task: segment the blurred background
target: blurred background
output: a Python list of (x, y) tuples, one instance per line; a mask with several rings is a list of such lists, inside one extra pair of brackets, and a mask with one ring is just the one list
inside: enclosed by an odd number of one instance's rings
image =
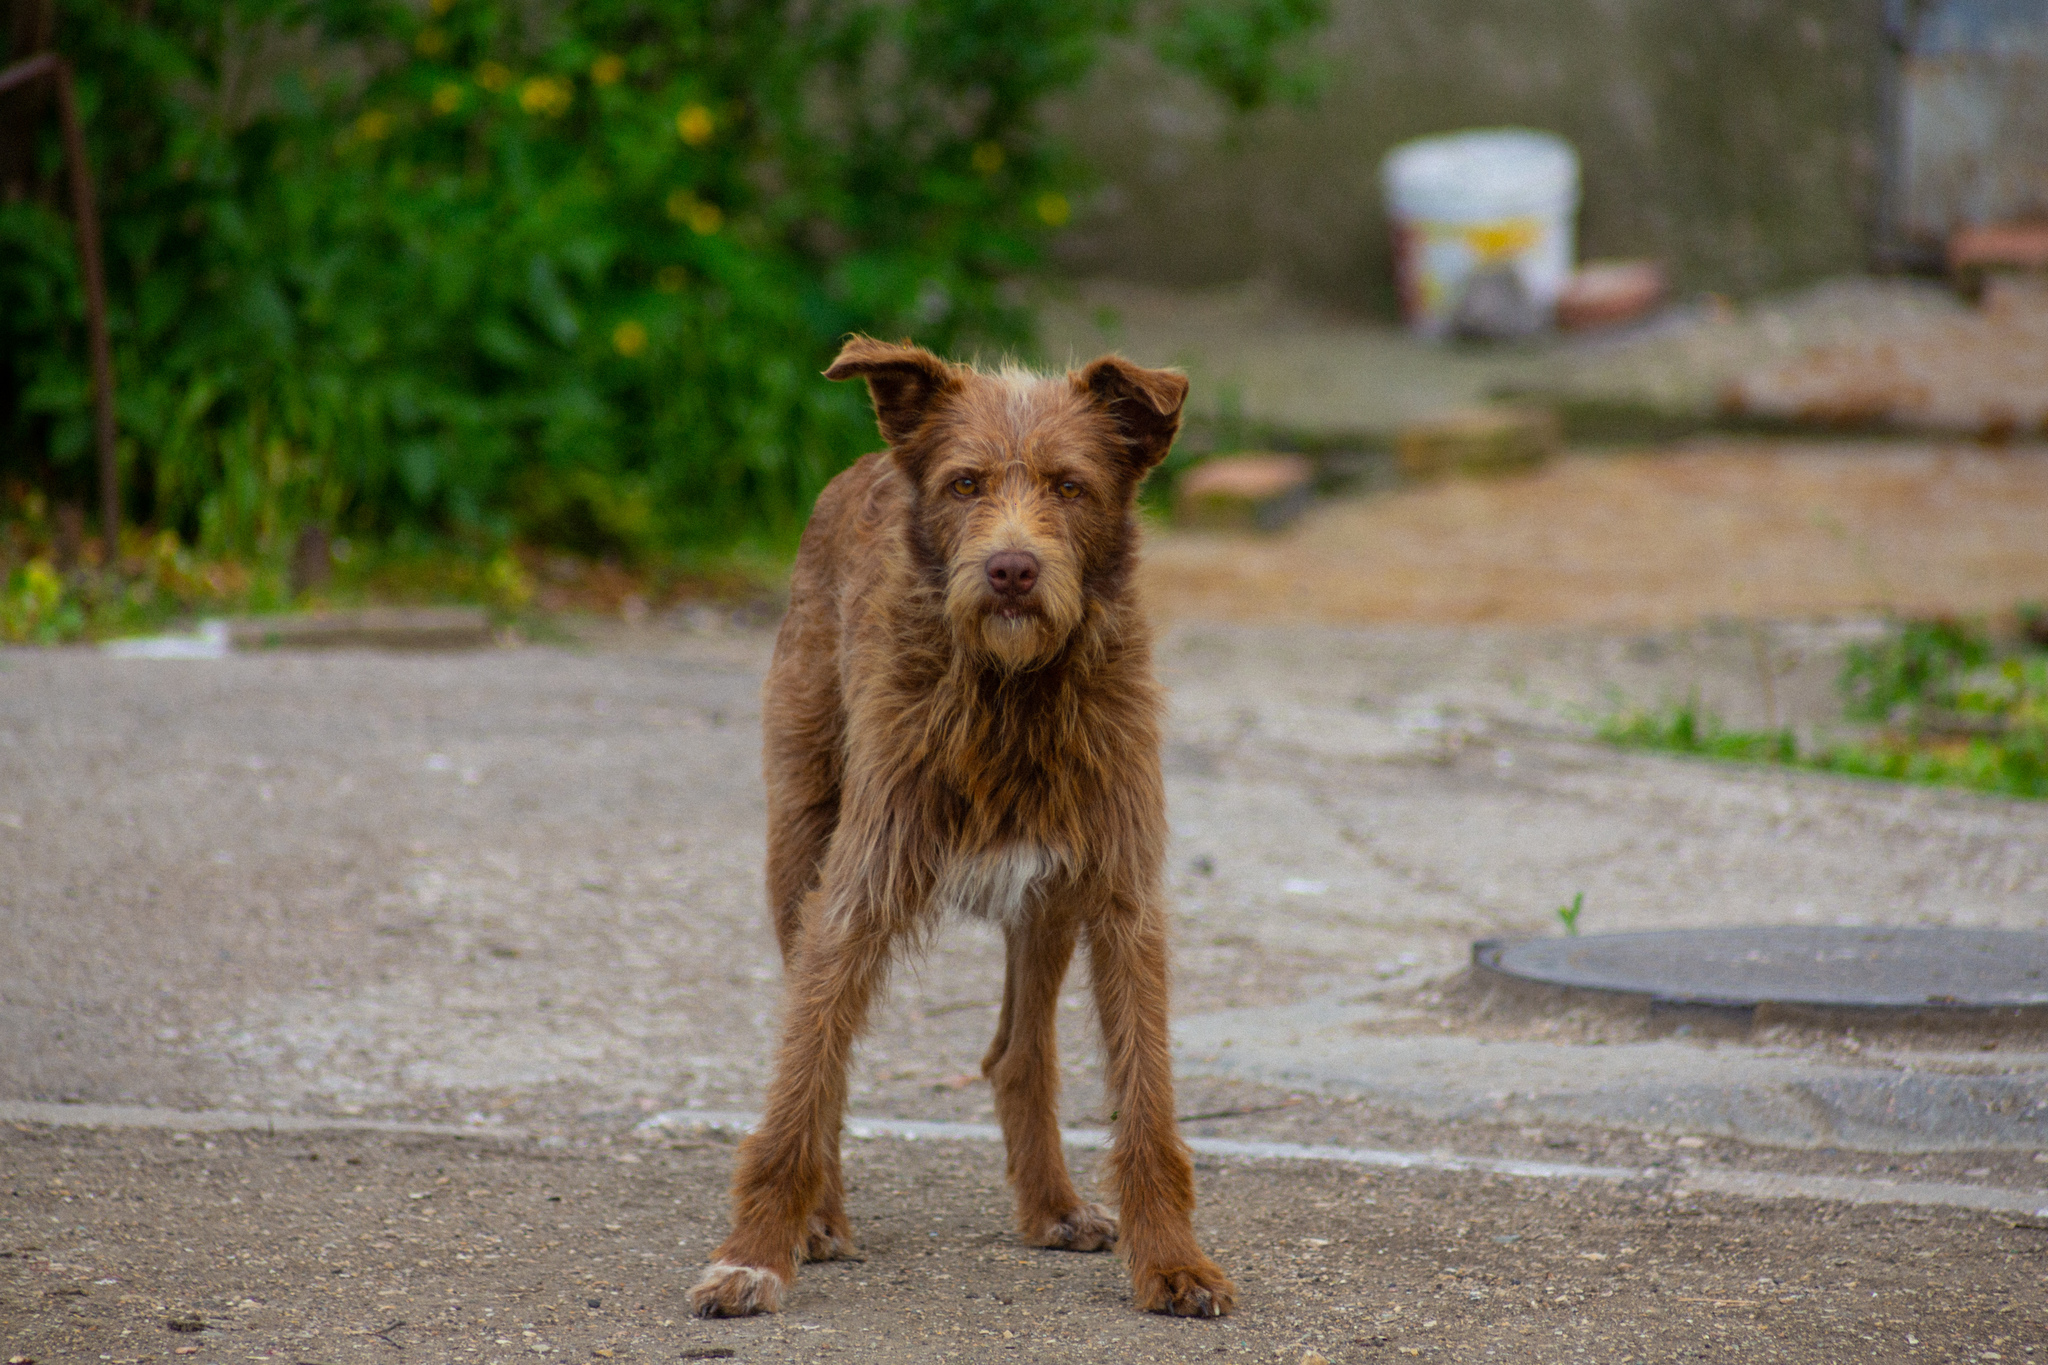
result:
[[(1064, 364), (1111, 348), (1192, 374), (1188, 432), (1149, 489), (1154, 606), (1171, 618), (1676, 627), (1723, 619), (1858, 619), (1947, 623), (1945, 677), (2004, 676), (1998, 733), (2037, 711), (2048, 567), (2048, 12), (2032, 0), (1451, 1), (1420, 8), (1377, 0), (941, 0), (751, 5), (665, 0), (0, 0), (0, 640), (57, 642), (157, 630), (194, 617), (429, 601), (473, 603), (530, 634), (569, 611), (642, 623), (705, 607), (769, 615), (811, 499), (876, 439), (862, 393), (817, 378), (847, 332), (910, 337), (949, 354)], [(1669, 740), (1691, 722), (1674, 712), (1630, 720)]]

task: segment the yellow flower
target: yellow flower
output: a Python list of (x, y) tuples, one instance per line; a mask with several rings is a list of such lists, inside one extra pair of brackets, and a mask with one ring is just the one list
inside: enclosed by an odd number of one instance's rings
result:
[(29, 602), (41, 613), (46, 613), (55, 607), (62, 597), (63, 587), (62, 579), (46, 559), (38, 558), (27, 563), (24, 573), (24, 590)]
[(1035, 203), (1035, 209), (1041, 220), (1049, 226), (1057, 228), (1065, 224), (1071, 216), (1071, 206), (1065, 196), (1055, 192), (1047, 192), (1039, 195)]
[(675, 124), (679, 136), (686, 144), (694, 147), (703, 145), (711, 139), (714, 129), (713, 116), (707, 108), (699, 104), (692, 104), (682, 109), (676, 116)]
[(526, 607), (534, 595), (534, 586), (530, 577), (516, 558), (507, 551), (499, 555), (488, 565), (485, 577), (487, 586), (498, 605), (515, 610)]
[(622, 57), (608, 53), (598, 56), (593, 62), (590, 69), (591, 80), (597, 85), (606, 86), (615, 83), (621, 79), (625, 72), (625, 63)]
[(461, 86), (449, 81), (438, 86), (431, 97), (430, 104), (433, 112), (439, 115), (447, 115), (459, 108), (463, 100), (463, 90)]
[(519, 93), (520, 106), (528, 113), (551, 117), (557, 117), (566, 112), (573, 101), (573, 88), (567, 80), (551, 76), (535, 76), (524, 82)]
[(669, 265), (660, 268), (655, 275), (655, 287), (662, 293), (676, 293), (681, 291), (688, 279), (683, 267), (676, 265)]
[(1001, 168), (1005, 160), (1005, 155), (1001, 145), (992, 141), (979, 143), (973, 150), (971, 156), (971, 164), (976, 171), (984, 175), (991, 175)]
[(386, 137), (392, 130), (392, 120), (390, 115), (383, 110), (371, 109), (359, 116), (354, 125), (354, 131), (361, 140), (373, 142)]
[(710, 235), (717, 232), (723, 224), (723, 211), (716, 206), (699, 200), (687, 190), (678, 189), (670, 194), (665, 205), (669, 217), (678, 222), (685, 223), (698, 235)]
[(615, 349), (622, 357), (631, 358), (640, 354), (646, 347), (649, 339), (646, 328), (636, 320), (628, 319), (618, 324), (612, 335), (612, 342)]
[(505, 66), (495, 61), (485, 61), (478, 66), (475, 75), (478, 84), (487, 90), (497, 92), (506, 89), (513, 81), (513, 73)]
[(416, 37), (414, 45), (417, 52), (426, 57), (435, 57), (446, 51), (449, 45), (449, 39), (445, 31), (437, 27), (429, 27), (422, 30)]

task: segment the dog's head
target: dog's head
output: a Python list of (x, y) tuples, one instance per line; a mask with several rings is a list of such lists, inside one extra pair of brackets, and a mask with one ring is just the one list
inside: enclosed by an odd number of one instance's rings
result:
[(1135, 535), (1131, 509), (1141, 478), (1166, 455), (1179, 426), (1187, 382), (1178, 372), (1144, 369), (1111, 355), (1058, 377), (1009, 368), (993, 374), (943, 361), (924, 349), (855, 337), (825, 373), (829, 379), (865, 378), (893, 458), (913, 488), (911, 544), (944, 579), (944, 610), (958, 642), (1005, 669), (1031, 668), (1051, 659), (1086, 617), (1090, 596), (1122, 590)]

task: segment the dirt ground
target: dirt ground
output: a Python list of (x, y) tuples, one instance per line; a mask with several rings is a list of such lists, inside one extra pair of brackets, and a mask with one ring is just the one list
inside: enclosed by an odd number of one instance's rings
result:
[(1152, 537), (1142, 574), (1149, 601), (1170, 618), (1351, 623), (1400, 622), (1669, 627), (1711, 618), (1795, 618), (1861, 613), (1997, 613), (2048, 594), (2048, 447), (1907, 443), (1826, 443), (1713, 439), (1664, 450), (1572, 454), (1528, 475), (1485, 480), (1462, 479), (1319, 505), (1293, 528), (1268, 539), (1171, 531)]
[(2048, 1224), (1955, 1211), (1677, 1197), (1648, 1188), (1508, 1181), (1488, 1176), (1203, 1161), (1201, 1234), (1241, 1287), (1243, 1310), (1220, 1323), (1134, 1315), (1116, 1259), (1021, 1248), (1009, 1233), (999, 1151), (983, 1144), (851, 1142), (848, 1204), (864, 1239), (865, 1260), (805, 1267), (781, 1316), (703, 1323), (682, 1313), (678, 1289), (718, 1237), (731, 1148), (709, 1141), (555, 1148), (443, 1138), (0, 1129), (8, 1207), (0, 1249), (0, 1337), (15, 1356), (41, 1361), (276, 1360), (302, 1361), (692, 1360), (1177, 1362), (1202, 1360), (1459, 1361), (2028, 1361), (2048, 1352), (2040, 1316)]

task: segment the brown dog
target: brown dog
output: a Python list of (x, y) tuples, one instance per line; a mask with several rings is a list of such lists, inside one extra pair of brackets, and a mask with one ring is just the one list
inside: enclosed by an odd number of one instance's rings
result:
[[(1164, 457), (1178, 429), (1186, 379), (1108, 356), (1063, 377), (978, 372), (910, 346), (851, 340), (825, 377), (866, 379), (889, 451), (867, 456), (822, 493), (802, 542), (764, 696), (769, 895), (788, 980), (785, 1033), (764, 1119), (739, 1150), (733, 1230), (690, 1295), (696, 1313), (715, 1317), (773, 1311), (800, 1258), (831, 1259), (855, 1249), (842, 1198), (839, 1149), (849, 1053), (896, 950), (919, 939), (949, 909), (991, 919), (1007, 936), (1007, 979), (995, 1038), (982, 1064), (999, 1108), (1022, 1236), (1031, 1245), (1089, 1251), (1122, 1246), (1140, 1309), (1204, 1317), (1229, 1312), (1235, 1288), (1194, 1240), (1192, 1165), (1176, 1129), (1167, 1037), (1167, 952), (1161, 879), (1165, 826), (1150, 635), (1130, 594), (1137, 535), (1131, 507), (1141, 477)], [(1056, 999), (1077, 942), (1086, 941), (1116, 1120), (1109, 1170), (1122, 1218), (1078, 1196), (1065, 1166), (1057, 1120)]]

